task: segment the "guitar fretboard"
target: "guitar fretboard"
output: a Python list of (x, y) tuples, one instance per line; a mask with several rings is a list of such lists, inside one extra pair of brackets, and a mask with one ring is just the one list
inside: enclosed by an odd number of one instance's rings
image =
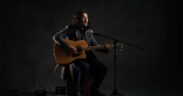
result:
[[(89, 46), (86, 48), (81, 48), (84, 50), (93, 50), (102, 49), (106, 47), (106, 45), (98, 45), (96, 46)], [(111, 48), (115, 47), (112, 45), (111, 45), (110, 44)]]

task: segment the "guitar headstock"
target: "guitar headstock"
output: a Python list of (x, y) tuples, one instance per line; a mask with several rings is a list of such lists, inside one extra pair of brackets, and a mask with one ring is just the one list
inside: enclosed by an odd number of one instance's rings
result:
[(115, 48), (121, 50), (124, 48), (124, 45), (120, 43), (115, 44), (117, 45), (106, 43), (105, 46), (105, 48), (110, 48), (108, 49)]
[(116, 43), (118, 44), (114, 45), (114, 48), (121, 50), (125, 47), (124, 46), (122, 43)]

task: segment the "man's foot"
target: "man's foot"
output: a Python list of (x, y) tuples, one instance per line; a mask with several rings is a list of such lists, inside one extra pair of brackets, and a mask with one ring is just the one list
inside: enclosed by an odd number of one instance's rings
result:
[(106, 96), (106, 95), (97, 90), (98, 91), (93, 91), (91, 92), (91, 96)]

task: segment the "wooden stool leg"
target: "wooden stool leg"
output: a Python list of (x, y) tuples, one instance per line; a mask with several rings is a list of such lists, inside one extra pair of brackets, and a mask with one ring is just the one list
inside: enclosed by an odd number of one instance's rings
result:
[[(67, 69), (66, 72), (66, 76), (67, 80), (66, 78), (67, 82), (67, 92), (68, 96), (77, 96), (77, 89), (76, 85), (77, 83), (75, 82), (78, 82), (74, 80), (73, 75), (72, 77), (69, 69)], [(67, 66), (67, 68), (68, 68), (68, 67)]]

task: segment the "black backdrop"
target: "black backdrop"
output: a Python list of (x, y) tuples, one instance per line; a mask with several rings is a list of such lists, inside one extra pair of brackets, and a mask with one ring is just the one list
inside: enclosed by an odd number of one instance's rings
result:
[[(52, 37), (55, 33), (64, 28), (66, 24), (70, 23), (74, 12), (81, 9), (87, 10), (90, 19), (93, 24), (95, 32), (103, 34), (144, 48), (144, 51), (127, 45), (122, 51), (117, 50), (117, 87), (120, 93), (137, 92), (133, 94), (145, 92), (156, 95), (162, 92), (180, 92), (182, 89), (182, 77), (181, 66), (182, 62), (177, 62), (181, 60), (181, 43), (180, 27), (182, 30), (181, 19), (181, 3), (177, 0), (117, 0), (119, 1), (111, 0), (45, 0), (39, 0), (35, 1), (29, 0), (16, 0), (12, 1), (8, 0), (3, 0), (2, 3), (2, 36), (2, 43), (1, 76), (1, 90), (12, 90), (16, 89), (27, 92), (39, 89), (45, 89), (49, 91), (53, 91), (55, 87), (65, 85), (65, 81), (59, 79), (59, 73), (55, 76), (53, 76), (52, 72), (55, 65), (53, 54), (53, 44)], [(108, 54), (95, 53), (97, 56), (109, 69), (108, 73), (101, 87), (102, 91), (108, 94), (112, 92), (113, 86), (113, 50)], [(111, 40), (98, 37), (96, 37), (98, 41), (102, 43), (106, 42), (112, 42)]]

